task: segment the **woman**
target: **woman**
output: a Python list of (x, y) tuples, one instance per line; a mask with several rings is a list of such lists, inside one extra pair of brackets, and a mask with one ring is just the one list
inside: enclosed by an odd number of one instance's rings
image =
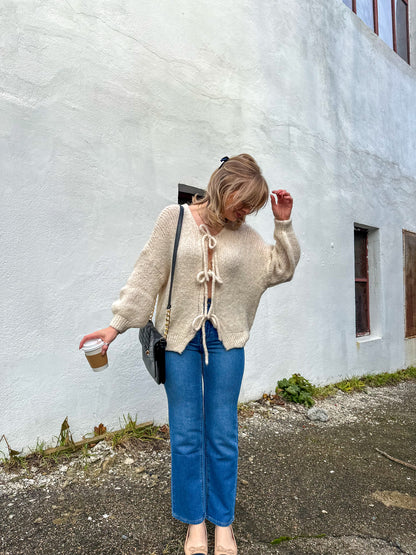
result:
[[(215, 555), (233, 555), (238, 552), (231, 524), (233, 520), (237, 485), (238, 437), (237, 405), (244, 368), (244, 346), (247, 341), (261, 295), (267, 288), (291, 279), (300, 256), (299, 246), (291, 225), (292, 197), (286, 190), (276, 190), (270, 195), (274, 222), (274, 245), (267, 245), (255, 230), (245, 223), (245, 216), (257, 211), (267, 203), (269, 196), (268, 186), (255, 160), (247, 153), (230, 158), (226, 157), (211, 176), (205, 196), (186, 205), (173, 283), (171, 321), (167, 339), (165, 388), (168, 401), (172, 465), (171, 488), (172, 516), (188, 524), (184, 550), (187, 555), (207, 554), (208, 548), (205, 518), (215, 524)], [(88, 339), (99, 337), (104, 340), (103, 354), (118, 334), (132, 327), (144, 327), (159, 294), (154, 324), (163, 334), (173, 246), (179, 210), (178, 205), (170, 205), (161, 212), (155, 227), (118, 299), (111, 305), (114, 316), (109, 327), (83, 337), (80, 346)]]

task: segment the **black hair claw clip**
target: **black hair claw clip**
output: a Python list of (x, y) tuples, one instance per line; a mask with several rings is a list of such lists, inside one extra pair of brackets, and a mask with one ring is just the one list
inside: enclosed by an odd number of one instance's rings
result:
[(223, 163), (218, 167), (221, 168), (224, 164), (225, 162), (229, 160), (229, 157), (227, 156), (224, 157), (220, 159), (222, 160), (219, 160)]

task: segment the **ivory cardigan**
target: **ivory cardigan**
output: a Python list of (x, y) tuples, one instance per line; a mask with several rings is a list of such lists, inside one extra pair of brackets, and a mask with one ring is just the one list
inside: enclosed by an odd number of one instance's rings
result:
[[(212, 236), (205, 225), (198, 225), (186, 204), (173, 282), (171, 319), (167, 341), (167, 349), (181, 354), (198, 329), (202, 328), (206, 363), (208, 355), (205, 343), (205, 322), (209, 319), (217, 329), (218, 336), (226, 349), (243, 347), (247, 341), (261, 296), (267, 288), (292, 279), (300, 254), (300, 248), (292, 227), (292, 220), (274, 220), (274, 245), (268, 245), (253, 228), (244, 222), (239, 229), (233, 230), (225, 227), (217, 235)], [(112, 305), (113, 318), (109, 324), (121, 333), (130, 328), (144, 327), (152, 312), (156, 297), (159, 295), (154, 321), (156, 328), (163, 335), (169, 289), (172, 254), (180, 205), (169, 205), (160, 213), (150, 238), (144, 247), (125, 286), (121, 289), (119, 297)], [(207, 310), (208, 279), (212, 280), (211, 307)], [(212, 265), (208, 269), (208, 249), (212, 249)]]

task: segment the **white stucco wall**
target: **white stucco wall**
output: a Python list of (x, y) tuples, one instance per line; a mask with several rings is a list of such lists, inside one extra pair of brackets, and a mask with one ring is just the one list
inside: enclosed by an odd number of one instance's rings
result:
[[(108, 325), (111, 318), (110, 306), (125, 282), (161, 208), (177, 200), (177, 182), (203, 187), (222, 156), (248, 152), (255, 156), (272, 188), (287, 188), (295, 199), (293, 220), (302, 248), (302, 257), (293, 281), (265, 292), (246, 352), (246, 370), (241, 393), (242, 402), (273, 390), (278, 379), (298, 371), (317, 384), (358, 373), (393, 370), (416, 362), (415, 340), (404, 340), (402, 227), (415, 232), (416, 184), (416, 73), (339, 0), (259, 2), (187, 1), (13, 1), (1, 0), (0, 170), (2, 177), (2, 344), (0, 370), (0, 430), (15, 449), (33, 447), (37, 438), (50, 443), (67, 415), (75, 440), (102, 421), (108, 428), (118, 428), (123, 414), (137, 415), (138, 421), (167, 422), (165, 391), (152, 382), (141, 364), (136, 330), (129, 330), (110, 345), (110, 368), (98, 374), (91, 371), (77, 347), (82, 335)], [(367, 341), (356, 342), (354, 307), (353, 222), (378, 228), (375, 253), (377, 298), (375, 332)], [(271, 242), (272, 220), (269, 208), (249, 221)]]

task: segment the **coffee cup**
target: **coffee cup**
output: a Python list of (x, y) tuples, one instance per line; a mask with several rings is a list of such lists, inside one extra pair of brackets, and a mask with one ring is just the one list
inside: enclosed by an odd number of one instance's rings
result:
[(100, 353), (105, 342), (99, 338), (87, 340), (83, 345), (82, 348), (91, 367), (95, 371), (101, 371), (108, 367), (108, 362), (107, 351), (104, 355)]

